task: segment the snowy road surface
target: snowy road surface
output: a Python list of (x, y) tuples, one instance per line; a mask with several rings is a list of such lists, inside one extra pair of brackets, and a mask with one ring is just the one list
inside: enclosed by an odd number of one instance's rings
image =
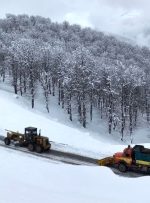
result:
[(25, 153), (29, 155), (33, 155), (38, 157), (47, 159), (52, 160), (59, 161), (65, 163), (79, 165), (97, 165), (96, 160), (97, 162), (97, 160), (90, 157), (80, 156), (82, 155), (73, 154), (69, 152), (65, 152), (53, 150), (50, 150), (50, 152), (41, 153), (41, 154), (35, 152), (31, 152), (27, 149), (22, 147), (17, 147), (13, 145), (7, 146), (2, 142), (0, 140), (0, 147), (6, 148), (17, 151)]

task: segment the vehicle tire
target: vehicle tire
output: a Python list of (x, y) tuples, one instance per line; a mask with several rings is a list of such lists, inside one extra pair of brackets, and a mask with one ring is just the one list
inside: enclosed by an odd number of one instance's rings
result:
[(35, 151), (38, 153), (42, 153), (42, 151), (43, 151), (41, 146), (40, 145), (36, 145), (35, 147)]
[(9, 138), (6, 137), (4, 140), (5, 145), (10, 145), (10, 141), (11, 142)]
[(43, 151), (49, 152), (51, 148), (51, 143), (48, 148), (45, 150)]
[(29, 151), (34, 151), (34, 147), (35, 149), (34, 144), (30, 143), (29, 143), (28, 146)]
[(19, 146), (22, 147), (24, 146), (24, 144), (23, 140), (19, 140)]
[(147, 167), (146, 174), (150, 175), (150, 167)]
[(125, 173), (127, 171), (127, 167), (125, 163), (119, 163), (118, 166), (118, 170), (121, 172)]
[(45, 150), (47, 152), (49, 152), (51, 148), (51, 147), (50, 147)]

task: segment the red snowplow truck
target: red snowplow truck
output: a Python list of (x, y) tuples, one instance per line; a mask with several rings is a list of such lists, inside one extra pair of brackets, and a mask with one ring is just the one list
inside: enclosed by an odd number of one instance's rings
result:
[(122, 151), (124, 152), (118, 152), (113, 155), (113, 157), (109, 157), (99, 160), (98, 159), (98, 164), (102, 166), (108, 166), (118, 168), (119, 171), (122, 172), (126, 172), (130, 170), (140, 172), (144, 172), (148, 174), (150, 174), (150, 149), (146, 148), (143, 147), (145, 146), (139, 145), (134, 145), (136, 146), (132, 147), (129, 146)]

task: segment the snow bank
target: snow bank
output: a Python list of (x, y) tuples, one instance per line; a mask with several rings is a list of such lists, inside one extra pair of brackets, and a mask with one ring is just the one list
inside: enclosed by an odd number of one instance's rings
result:
[(1, 171), (0, 176), (0, 203), (30, 203), (34, 202), (38, 203), (45, 202), (60, 203), (58, 202), (67, 203), (101, 203), (132, 203), (134, 202), (139, 203), (148, 201), (149, 187), (150, 177), (134, 178), (125, 178), (117, 176), (109, 169), (104, 167), (98, 167), (76, 166), (62, 164), (58, 164), (52, 163), (42, 159), (36, 158), (32, 156), (28, 156), (21, 153), (16, 152), (12, 153), (12, 151), (8, 149), (4, 149), (0, 148), (0, 167)]

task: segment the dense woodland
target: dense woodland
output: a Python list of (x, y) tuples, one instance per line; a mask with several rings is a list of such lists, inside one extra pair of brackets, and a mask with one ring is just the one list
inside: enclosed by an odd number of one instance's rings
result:
[(124, 138), (125, 131), (129, 130), (131, 137), (133, 131), (136, 126), (139, 119), (144, 118), (146, 123), (150, 121), (150, 49), (143, 47), (133, 46), (125, 42), (119, 41), (115, 37), (87, 28), (82, 28), (78, 25), (71, 25), (67, 22), (60, 24), (54, 23), (49, 19), (38, 16), (19, 15), (17, 16), (9, 14), (5, 19), (0, 19), (0, 84), (9, 78), (15, 94), (25, 95), (30, 93), (32, 109), (35, 105), (35, 98), (39, 85), (42, 89), (45, 100), (44, 104), (48, 112), (51, 107), (49, 101), (51, 96), (58, 96), (58, 103), (66, 112), (70, 121), (74, 121), (74, 115), (78, 115), (78, 120), (85, 129), (90, 121), (91, 123), (96, 111), (100, 118), (108, 121), (108, 131), (110, 134), (114, 130), (120, 131), (122, 141)]

